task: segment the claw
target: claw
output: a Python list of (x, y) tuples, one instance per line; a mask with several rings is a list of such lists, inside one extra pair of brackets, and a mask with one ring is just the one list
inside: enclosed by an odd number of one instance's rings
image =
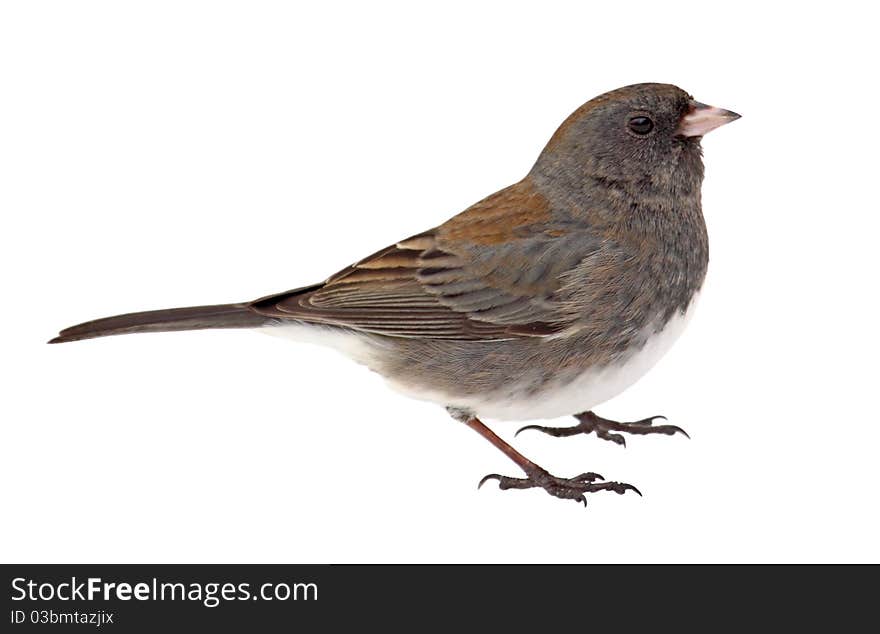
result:
[(522, 427), (515, 432), (515, 437), (517, 437), (522, 431), (531, 430), (543, 431), (544, 427), (537, 425), (528, 425)]
[(604, 480), (603, 476), (597, 473), (593, 472), (587, 472), (570, 479), (573, 481), (581, 481), (591, 483), (597, 480)]
[[(677, 433), (681, 433), (690, 440), (690, 435), (683, 429), (677, 426), (673, 425), (661, 425), (663, 426), (652, 427), (653, 433), (661, 433), (667, 435), (673, 435)], [(643, 426), (650, 427), (652, 424), (648, 423)]]
[(478, 491), (489, 479), (497, 479), (500, 483), (502, 476), (499, 474), (488, 474), (481, 479), (478, 484)]

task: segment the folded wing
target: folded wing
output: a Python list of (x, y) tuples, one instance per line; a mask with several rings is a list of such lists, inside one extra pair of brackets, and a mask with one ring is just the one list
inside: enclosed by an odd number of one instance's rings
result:
[(439, 227), (390, 246), (337, 273), (322, 284), (262, 298), (251, 304), (252, 310), (268, 317), (324, 323), (388, 336), (468, 340), (493, 340), (551, 335), (570, 326), (573, 317), (561, 309), (556, 293), (564, 282), (563, 276), (596, 250), (598, 243), (585, 228), (553, 220), (543, 197), (524, 181), (488, 197)]

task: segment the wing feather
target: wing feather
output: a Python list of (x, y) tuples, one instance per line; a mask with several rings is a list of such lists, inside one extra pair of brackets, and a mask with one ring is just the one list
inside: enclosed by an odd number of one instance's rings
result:
[(250, 306), (266, 316), (327, 324), (389, 336), (473, 340), (495, 340), (549, 336), (571, 325), (572, 316), (561, 310), (555, 294), (564, 282), (563, 276), (597, 248), (596, 241), (584, 227), (554, 224), (546, 202), (525, 180), (486, 199), (437, 228), (396, 243), (340, 271), (322, 284), (259, 299)]

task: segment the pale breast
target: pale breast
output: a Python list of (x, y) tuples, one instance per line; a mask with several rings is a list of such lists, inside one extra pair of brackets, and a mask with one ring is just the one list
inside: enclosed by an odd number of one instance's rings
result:
[(493, 393), (467, 396), (417, 388), (404, 381), (392, 379), (388, 381), (392, 388), (413, 398), (473, 411), (478, 417), (502, 420), (528, 420), (557, 418), (587, 411), (616, 396), (632, 385), (660, 360), (680, 336), (694, 311), (698, 296), (694, 296), (685, 313), (676, 313), (660, 330), (653, 326), (641, 346), (626, 353), (616, 362), (603, 367), (585, 370), (574, 378), (558, 382), (549, 381), (536, 391), (529, 385), (518, 385), (514, 376), (504, 389)]
[(335, 348), (346, 356), (383, 374), (393, 389), (409, 397), (472, 411), (479, 417), (502, 420), (528, 420), (557, 418), (587, 411), (619, 394), (633, 384), (658, 362), (679, 337), (693, 313), (697, 298), (696, 294), (684, 313), (677, 313), (661, 328), (653, 325), (646, 329), (645, 336), (637, 339), (645, 342), (623, 354), (613, 363), (584, 370), (573, 377), (569, 375), (545, 381), (537, 387), (515, 375), (499, 377), (499, 388), (478, 392), (464, 389), (468, 384), (467, 368), (462, 367), (455, 381), (462, 390), (426, 388), (430, 381), (416, 381), (414, 375), (403, 371), (387, 373), (387, 356), (398, 356), (393, 346), (383, 345), (382, 339), (350, 331), (308, 324), (288, 324), (265, 328), (260, 331), (297, 340)]

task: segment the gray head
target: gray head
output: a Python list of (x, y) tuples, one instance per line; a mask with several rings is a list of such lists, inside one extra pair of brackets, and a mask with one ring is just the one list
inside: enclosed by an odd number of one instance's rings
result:
[(532, 171), (533, 176), (578, 189), (590, 182), (599, 182), (647, 192), (652, 190), (657, 193), (673, 189), (683, 196), (698, 190), (703, 174), (700, 143), (703, 134), (740, 116), (734, 113), (697, 102), (687, 93), (672, 84), (644, 83), (624, 87), (602, 94), (583, 105), (567, 118), (551, 138)]

